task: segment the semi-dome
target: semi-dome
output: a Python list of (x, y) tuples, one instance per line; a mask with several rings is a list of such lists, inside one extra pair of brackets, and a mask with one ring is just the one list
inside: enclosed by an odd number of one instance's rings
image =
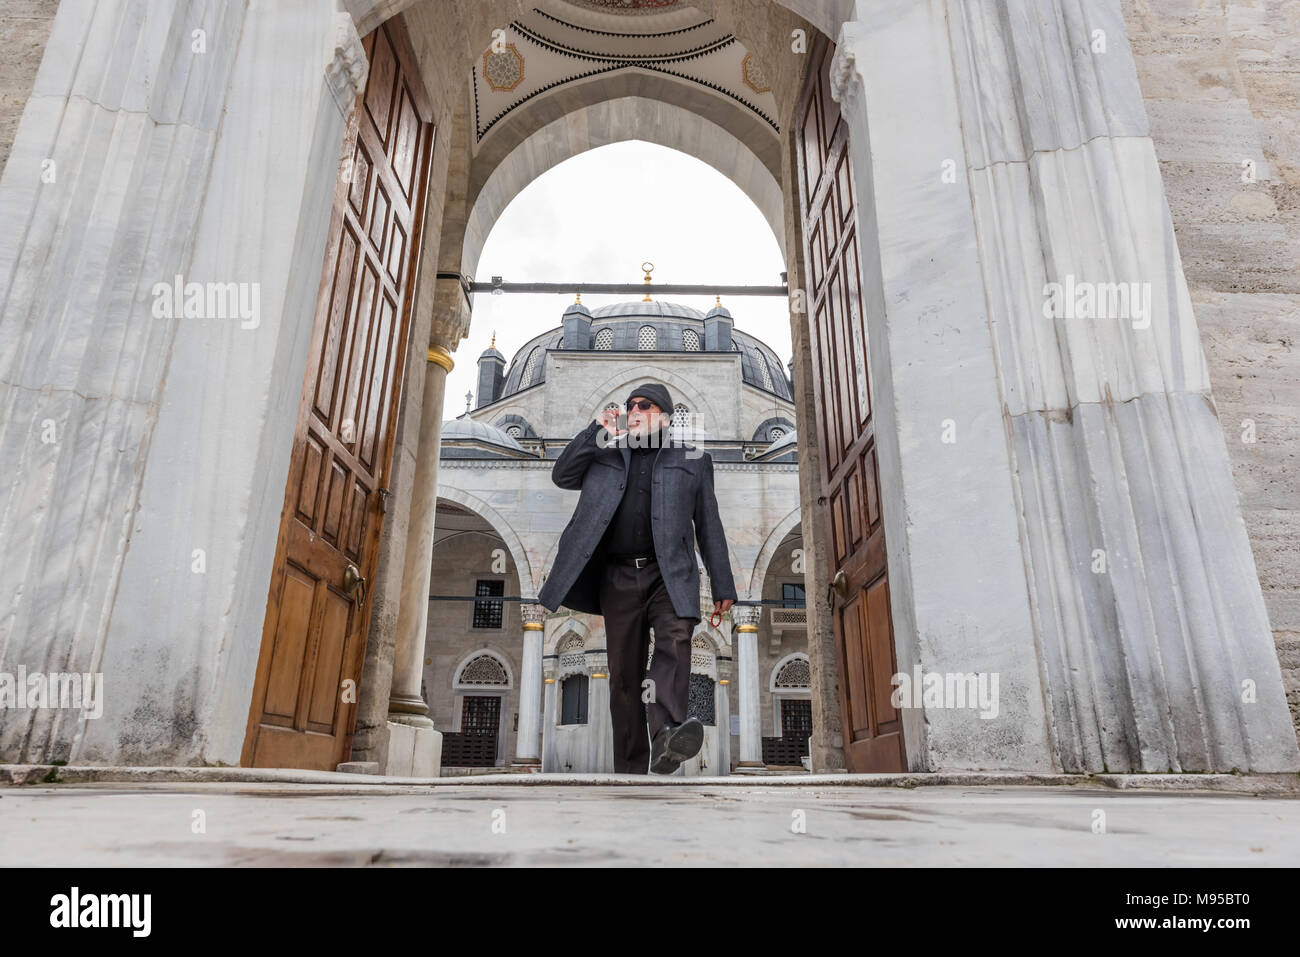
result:
[(797, 445), (797, 430), (790, 430), (768, 446), (764, 453), (770, 453), (778, 451), (789, 446), (793, 446)]
[[(591, 320), (586, 348), (592, 351), (624, 351), (695, 352), (728, 351), (708, 348), (719, 336), (708, 334), (708, 327), (722, 325), (727, 329), (721, 341), (730, 341), (729, 351), (740, 353), (742, 381), (789, 401), (795, 401), (784, 365), (773, 350), (756, 337), (732, 327), (732, 317), (724, 307), (716, 306), (707, 314), (690, 306), (666, 301), (643, 302), (634, 300), (602, 306), (590, 311)], [(517, 351), (509, 364), (499, 399), (545, 382), (545, 354), (548, 349), (561, 350), (564, 334), (564, 327), (556, 327), (536, 336)]]
[(765, 449), (750, 460), (768, 462), (774, 461), (789, 462), (797, 461), (798, 442), (797, 431), (792, 429), (773, 442)]
[(473, 419), (466, 415), (462, 415), (454, 419), (443, 421), (441, 429), (441, 439), (442, 443), (453, 442), (464, 445), (470, 445), (485, 451), (533, 457), (515, 439), (502, 430), (484, 422)]

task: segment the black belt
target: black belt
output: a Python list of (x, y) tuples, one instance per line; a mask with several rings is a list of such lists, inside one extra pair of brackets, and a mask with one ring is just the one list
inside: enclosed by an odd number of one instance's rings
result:
[(610, 556), (608, 559), (611, 563), (633, 565), (639, 569), (656, 560), (656, 556), (651, 555), (649, 556)]

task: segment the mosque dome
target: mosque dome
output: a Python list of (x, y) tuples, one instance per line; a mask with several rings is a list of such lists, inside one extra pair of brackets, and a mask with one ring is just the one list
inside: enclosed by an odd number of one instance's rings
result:
[[(716, 335), (705, 335), (709, 326), (726, 326), (724, 341), (730, 340), (729, 351), (740, 353), (742, 381), (787, 401), (794, 401), (792, 389), (783, 364), (774, 351), (759, 339), (733, 327), (731, 313), (719, 304), (706, 313), (686, 305), (665, 301), (628, 301), (602, 306), (590, 311), (589, 331), (584, 328), (585, 348), (592, 351), (706, 352), (727, 350), (709, 349), (707, 343), (718, 340)], [(509, 364), (499, 399), (545, 382), (545, 354), (548, 349), (562, 350), (565, 330), (562, 326), (547, 330), (526, 343), (517, 351)]]

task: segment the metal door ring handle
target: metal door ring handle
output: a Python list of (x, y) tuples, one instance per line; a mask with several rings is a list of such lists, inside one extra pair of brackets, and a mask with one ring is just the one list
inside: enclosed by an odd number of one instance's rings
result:
[(343, 591), (354, 599), (358, 605), (364, 605), (366, 594), (366, 578), (360, 574), (359, 569), (353, 564), (349, 563), (345, 569), (343, 576)]

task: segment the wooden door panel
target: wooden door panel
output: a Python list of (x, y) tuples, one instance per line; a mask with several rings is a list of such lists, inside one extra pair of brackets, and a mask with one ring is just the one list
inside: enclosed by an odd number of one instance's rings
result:
[(266, 718), (273, 716), (280, 719), (285, 726), (291, 725), (298, 701), (299, 684), (298, 675), (305, 657), (314, 603), (315, 579), (310, 573), (290, 565), (286, 570), (280, 601), (280, 613), (273, 641), (271, 675), (264, 708)]
[(354, 305), (357, 254), (360, 242), (350, 223), (345, 223), (333, 269), (329, 317), (314, 386), (313, 412), (317, 420), (330, 426), (334, 394), (334, 384), (337, 377), (339, 356), (344, 331), (353, 314)]
[(880, 504), (856, 221), (856, 196), (848, 150), (847, 127), (828, 91), (828, 73), (835, 45), (819, 37), (797, 115), (800, 204), (809, 286), (810, 339), (816, 402), (815, 426), (822, 449), (820, 476), (826, 499), (821, 511), (832, 558), (831, 575), (842, 572), (845, 586), (834, 599), (834, 623), (846, 760), (851, 771), (904, 771), (906, 763), (900, 715), (891, 702), (896, 662), (889, 603), (887, 558)]
[(242, 764), (332, 769), (350, 754), (356, 695), (343, 697), (346, 682), (359, 683), (369, 616), (368, 591), (376, 572), (383, 511), (379, 500), (391, 466), (396, 419), (412, 311), (412, 297), (433, 135), (431, 108), (421, 84), (402, 17), (389, 20), (363, 41), (370, 64), (368, 83), (350, 117), (342, 153), (311, 345), (293, 448)]

